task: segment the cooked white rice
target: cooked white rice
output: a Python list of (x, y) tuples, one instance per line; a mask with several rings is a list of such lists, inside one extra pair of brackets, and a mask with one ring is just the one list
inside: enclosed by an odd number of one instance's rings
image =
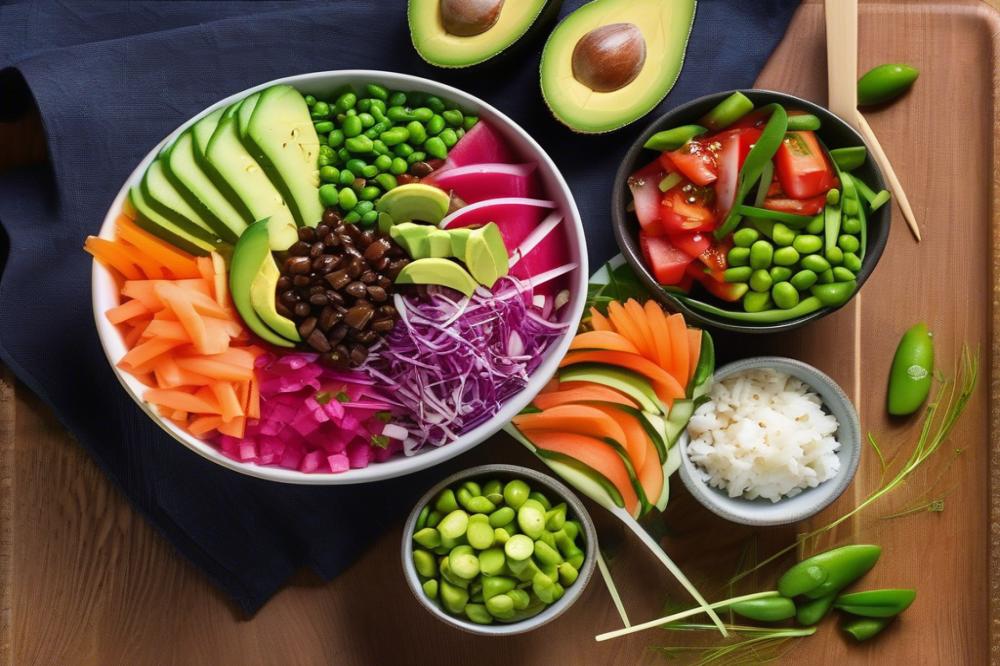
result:
[(730, 497), (767, 498), (773, 502), (796, 495), (804, 489), (814, 487), (836, 475), (840, 467), (837, 452), (841, 445), (834, 436), (838, 428), (837, 419), (824, 411), (819, 396), (800, 380), (772, 369), (758, 369), (744, 372), (713, 383), (709, 400), (697, 409), (688, 426), (690, 438), (687, 451), (704, 481), (727, 492)]

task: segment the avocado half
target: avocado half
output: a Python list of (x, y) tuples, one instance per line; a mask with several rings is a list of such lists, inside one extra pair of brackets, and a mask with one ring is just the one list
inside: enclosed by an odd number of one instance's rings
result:
[(430, 64), (445, 68), (462, 68), (485, 62), (504, 52), (526, 35), (533, 26), (543, 26), (556, 17), (562, 0), (408, 0), (408, 19), (412, 42), (419, 55)]
[(541, 57), (540, 80), (543, 99), (557, 119), (575, 131), (582, 133), (604, 133), (623, 127), (651, 111), (673, 87), (681, 71), (695, 13), (696, 0), (594, 0), (566, 16), (548, 38)]

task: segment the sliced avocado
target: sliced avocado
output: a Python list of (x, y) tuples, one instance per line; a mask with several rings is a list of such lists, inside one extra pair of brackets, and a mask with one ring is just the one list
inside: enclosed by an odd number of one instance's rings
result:
[(428, 256), (432, 258), (449, 258), (453, 256), (451, 239), (447, 231), (441, 230), (436, 230), (427, 237), (426, 244)]
[(473, 277), (482, 284), (488, 287), (492, 287), (500, 277), (509, 274), (509, 256), (501, 234), (497, 225), (491, 222), (483, 227), (473, 230), (465, 237), (460, 236), (453, 245), (455, 256), (465, 263)]
[(257, 274), (253, 279), (250, 290), (251, 305), (263, 322), (282, 337), (298, 342), (301, 338), (294, 322), (278, 313), (276, 309), (276, 292), (277, 282), (280, 277), (280, 271), (270, 251), (265, 254)]
[(406, 265), (400, 272), (395, 280), (396, 284), (412, 284), (439, 285), (451, 288), (463, 293), (467, 297), (472, 295), (478, 284), (466, 270), (456, 262), (442, 258), (425, 258), (413, 261)]
[(217, 245), (191, 234), (158, 213), (147, 202), (139, 187), (132, 187), (129, 192), (127, 203), (133, 218), (138, 226), (152, 234), (191, 254), (200, 255), (206, 255), (217, 248)]
[(217, 186), (227, 185), (243, 202), (257, 219), (270, 218), (270, 222), (265, 228), (269, 230), (271, 249), (281, 252), (292, 245), (298, 238), (295, 222), (284, 199), (255, 160), (240, 142), (235, 117), (226, 113), (223, 117), (209, 142), (205, 156), (207, 162), (212, 168), (209, 175)]
[(213, 242), (218, 241), (218, 236), (201, 216), (191, 207), (178, 190), (166, 176), (162, 160), (158, 158), (152, 162), (145, 172), (140, 185), (145, 200), (155, 211), (192, 235)]
[(190, 130), (178, 137), (163, 163), (164, 171), (167, 177), (185, 199), (202, 217), (211, 227), (217, 236), (230, 243), (234, 243), (247, 225), (242, 216), (206, 175), (196, 160), (193, 135)]
[(301, 226), (317, 226), (325, 210), (319, 198), (319, 140), (311, 119), (309, 109), (302, 94), (290, 85), (277, 85), (264, 90), (255, 104), (245, 132), (245, 143), (285, 199), (297, 223)]
[(528, 33), (533, 26), (543, 29), (557, 14), (562, 0), (408, 0), (408, 18), (412, 41), (419, 55), (430, 64), (450, 68), (466, 67), (486, 61), (505, 51)]
[(260, 97), (260, 92), (249, 95), (239, 105), (236, 112), (238, 130), (241, 137), (245, 137), (247, 132), (251, 116)]
[(428, 256), (426, 245), (428, 237), (438, 229), (433, 226), (408, 222), (391, 226), (388, 230), (391, 238), (398, 244), (414, 259), (424, 258)]
[(658, 397), (649, 382), (632, 372), (600, 363), (582, 363), (568, 366), (560, 370), (559, 375), (560, 382), (583, 381), (601, 384), (619, 390), (634, 400), (647, 412), (666, 415), (668, 410)]
[(541, 88), (546, 104), (558, 120), (577, 132), (588, 133), (608, 132), (633, 122), (653, 109), (672, 88), (681, 71), (695, 12), (696, 0), (593, 0), (566, 16), (549, 36), (542, 53), (540, 70)]
[[(269, 223), (269, 219), (262, 219), (250, 225), (237, 241), (230, 266), (229, 277), (230, 292), (234, 304), (241, 317), (251, 331), (264, 340), (280, 347), (293, 347), (294, 343), (271, 330), (260, 317), (254, 305), (252, 289), (266, 259), (271, 258)], [(275, 292), (271, 290), (270, 297), (273, 302)]]
[(450, 197), (448, 193), (436, 187), (420, 183), (409, 183), (390, 190), (383, 195), (377, 205), (377, 210), (390, 216), (394, 224), (415, 221), (437, 224), (447, 215), (450, 205)]

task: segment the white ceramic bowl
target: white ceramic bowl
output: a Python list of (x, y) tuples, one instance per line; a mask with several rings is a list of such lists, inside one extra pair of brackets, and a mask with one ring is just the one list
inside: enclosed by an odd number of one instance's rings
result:
[(749, 500), (742, 497), (731, 498), (725, 491), (711, 486), (702, 479), (700, 470), (688, 456), (687, 447), (690, 439), (685, 431), (680, 442), (682, 462), (680, 468), (681, 479), (693, 496), (708, 509), (721, 517), (736, 523), (757, 526), (785, 525), (800, 522), (818, 513), (839, 497), (850, 484), (857, 470), (861, 455), (861, 429), (856, 411), (850, 400), (836, 382), (812, 366), (797, 360), (780, 357), (755, 357), (731, 363), (716, 371), (713, 382), (753, 369), (770, 368), (798, 378), (821, 398), (824, 411), (834, 416), (839, 424), (836, 436), (841, 445), (837, 453), (841, 467), (835, 476), (813, 488), (807, 489), (792, 497), (785, 497), (775, 503), (763, 498)]
[(261, 84), (221, 100), (185, 123), (151, 149), (125, 182), (109, 209), (99, 234), (103, 238), (113, 239), (115, 221), (120, 213), (130, 187), (138, 182), (148, 166), (164, 147), (200, 118), (218, 108), (227, 106), (251, 93), (278, 83), (291, 84), (304, 93), (326, 94), (342, 85), (375, 82), (391, 89), (412, 90), (431, 93), (453, 101), (487, 121), (500, 132), (523, 159), (537, 162), (546, 197), (555, 201), (563, 213), (571, 260), (577, 262), (578, 268), (569, 275), (571, 295), (569, 303), (562, 311), (562, 320), (571, 323), (565, 334), (548, 348), (545, 360), (537, 369), (526, 387), (508, 400), (494, 417), (448, 444), (440, 447), (428, 446), (410, 457), (400, 455), (387, 461), (340, 473), (304, 473), (293, 470), (242, 463), (227, 457), (211, 445), (190, 435), (172, 423), (160, 418), (152, 408), (140, 399), (146, 386), (114, 366), (127, 350), (117, 329), (106, 320), (103, 312), (119, 304), (119, 296), (111, 274), (95, 261), (92, 273), (92, 298), (94, 315), (101, 343), (115, 374), (128, 393), (152, 420), (178, 441), (196, 453), (226, 468), (263, 479), (288, 483), (323, 485), (364, 483), (400, 476), (430, 467), (467, 451), (495, 433), (527, 404), (555, 372), (558, 362), (565, 354), (583, 310), (587, 292), (588, 262), (582, 222), (570, 189), (552, 160), (531, 136), (500, 111), (478, 98), (455, 88), (426, 79), (397, 73), (369, 70), (340, 70), (295, 75)]

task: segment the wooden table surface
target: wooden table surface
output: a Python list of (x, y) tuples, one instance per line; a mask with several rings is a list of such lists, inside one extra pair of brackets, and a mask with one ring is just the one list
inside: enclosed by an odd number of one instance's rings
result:
[[(808, 360), (835, 377), (857, 402), (863, 423), (890, 452), (914, 445), (916, 422), (888, 422), (883, 410), (886, 372), (898, 335), (915, 320), (927, 320), (936, 334), (939, 366), (947, 372), (963, 340), (982, 349), (984, 380), (940, 461), (885, 501), (839, 529), (830, 540), (871, 540), (884, 546), (886, 554), (865, 585), (917, 587), (919, 598), (898, 624), (868, 646), (849, 646), (830, 621), (788, 655), (812, 663), (982, 664), (998, 658), (989, 641), (998, 619), (996, 565), (990, 546), (1000, 530), (991, 522), (990, 470), (996, 466), (996, 429), (990, 429), (992, 234), (996, 217), (995, 40), (1000, 24), (995, 11), (975, 1), (861, 3), (860, 69), (891, 60), (919, 66), (922, 76), (906, 100), (868, 116), (908, 190), (926, 240), (916, 246), (896, 211), (889, 248), (860, 298), (836, 315), (794, 334), (740, 344), (741, 354), (765, 350)], [(398, 564), (399, 526), (389, 532), (353, 567), (330, 584), (303, 572), (251, 620), (242, 615), (137, 515), (39, 401), (7, 373), (0, 373), (0, 663), (35, 664), (465, 664), (628, 664), (660, 661), (652, 648), (687, 639), (656, 630), (611, 643), (594, 644), (592, 635), (621, 625), (605, 590), (597, 577), (576, 606), (541, 633), (503, 640), (476, 638), (450, 630), (420, 609), (405, 587)], [(753, 542), (762, 557), (794, 540), (795, 530), (740, 531), (712, 517), (689, 499), (675, 478), (675, 497), (665, 516), (668, 549), (711, 598), (713, 583), (733, 572), (736, 552)], [(825, 66), (821, 2), (806, 0), (758, 85), (825, 100)], [(665, 603), (689, 603), (655, 562), (595, 509), (602, 539), (634, 622), (657, 616)], [(36, 118), (0, 126), (0, 169), (45, 159), (44, 145)], [(825, 522), (864, 498), (878, 484), (878, 464), (867, 451), (854, 485), (816, 524)], [(469, 455), (469, 464), (483, 460), (533, 463), (524, 451), (501, 436)], [(945, 511), (888, 519), (887, 514), (912, 506), (924, 492), (946, 495)]]

